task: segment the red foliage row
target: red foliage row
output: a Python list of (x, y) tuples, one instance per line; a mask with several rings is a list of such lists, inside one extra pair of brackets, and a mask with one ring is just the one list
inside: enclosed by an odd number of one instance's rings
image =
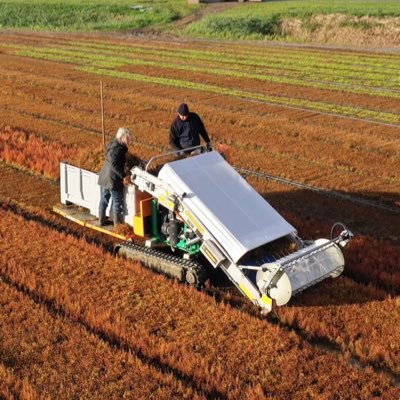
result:
[[(204, 397), (197, 394), (195, 390), (176, 379), (172, 372), (162, 373), (154, 367), (146, 364), (128, 352), (116, 349), (91, 333), (81, 325), (48, 311), (44, 306), (35, 303), (25, 295), (0, 282), (0, 333), (2, 337), (0, 344), (0, 355), (15, 372), (11, 373), (0, 366), (0, 378), (6, 379), (11, 392), (17, 392), (17, 398), (26, 399), (55, 398), (95, 398), (99, 399), (122, 398), (199, 399)], [(36, 396), (34, 391), (40, 391), (44, 396)], [(0, 382), (0, 396), (2, 386)]]
[[(127, 345), (131, 351), (139, 352), (149, 358), (159, 360), (188, 378), (207, 393), (219, 393), (221, 397), (236, 398), (264, 398), (269, 397), (301, 399), (308, 398), (330, 399), (334, 397), (368, 399), (376, 397), (389, 399), (397, 392), (391, 385), (388, 379), (369, 370), (361, 372), (349, 365), (346, 359), (311, 346), (296, 335), (279, 327), (242, 313), (223, 304), (217, 304), (210, 297), (191, 288), (176, 284), (152, 273), (131, 262), (115, 259), (101, 250), (80, 240), (54, 232), (33, 222), (26, 223), (22, 218), (0, 211), (0, 231), (2, 235), (0, 259), (0, 272), (11, 280), (60, 307), (73, 319), (77, 319), (119, 342)], [(21, 233), (30, 238), (29, 242), (21, 238)]]
[(0, 159), (10, 164), (26, 168), (36, 173), (43, 175), (48, 178), (55, 179), (59, 178), (59, 162), (77, 155), (77, 150), (70, 146), (65, 145), (61, 143), (51, 142), (34, 135), (18, 130), (14, 130), (7, 126), (0, 130)]
[(374, 239), (370, 237), (359, 236), (354, 238), (349, 249), (346, 253), (347, 266), (346, 270), (349, 275), (357, 277), (357, 279), (363, 282), (370, 283), (378, 282), (380, 286), (396, 293), (400, 293), (400, 250), (385, 242)]
[(399, 330), (395, 328), (400, 325), (400, 301), (375, 288), (357, 284), (346, 278), (338, 278), (334, 280), (327, 280), (319, 287), (314, 288), (303, 293), (293, 302), (294, 306), (281, 308), (277, 311), (282, 321), (293, 327), (299, 328), (312, 337), (335, 343), (342, 349), (366, 363), (389, 369), (396, 375), (400, 376), (400, 345)]

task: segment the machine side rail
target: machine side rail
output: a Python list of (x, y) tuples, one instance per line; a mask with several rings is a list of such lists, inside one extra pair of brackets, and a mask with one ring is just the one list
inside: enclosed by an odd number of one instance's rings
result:
[(196, 146), (195, 146), (183, 149), (173, 151), (165, 153), (160, 155), (154, 156), (148, 161), (145, 167), (145, 169), (146, 173), (150, 165), (154, 160), (166, 157), (172, 155), (176, 155), (180, 153), (185, 152), (199, 150), (206, 151), (206, 148), (202, 145), (198, 145)]

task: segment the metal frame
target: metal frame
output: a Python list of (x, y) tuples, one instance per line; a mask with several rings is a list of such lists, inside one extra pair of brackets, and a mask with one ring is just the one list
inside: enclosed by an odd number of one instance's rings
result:
[(198, 149), (203, 149), (205, 153), (207, 151), (205, 146), (203, 145), (198, 145), (196, 146), (195, 146), (183, 149), (173, 151), (156, 156), (154, 156), (148, 161), (145, 168), (146, 173), (148, 169), (150, 164), (151, 163), (156, 159), (162, 158), (171, 155), (178, 154), (184, 152), (186, 152)]
[[(342, 242), (350, 240), (354, 236), (349, 230), (345, 229), (335, 238), (330, 240), (326, 243), (316, 246), (311, 249), (308, 248), (308, 246), (293, 253), (276, 260), (272, 262), (277, 264), (284, 269), (296, 261), (302, 258), (315, 254), (332, 246), (337, 245)], [(259, 270), (263, 269), (263, 265), (257, 266), (247, 266), (239, 265), (240, 269), (251, 270)]]

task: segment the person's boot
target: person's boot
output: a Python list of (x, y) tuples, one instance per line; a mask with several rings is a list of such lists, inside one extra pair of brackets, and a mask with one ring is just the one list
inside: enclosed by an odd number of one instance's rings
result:
[(114, 227), (115, 227), (123, 223), (124, 221), (123, 222), (123, 217), (121, 213), (113, 213), (112, 216), (113, 214), (113, 219)]
[(110, 220), (106, 217), (106, 209), (99, 208), (99, 225), (101, 226), (105, 226), (110, 224)]

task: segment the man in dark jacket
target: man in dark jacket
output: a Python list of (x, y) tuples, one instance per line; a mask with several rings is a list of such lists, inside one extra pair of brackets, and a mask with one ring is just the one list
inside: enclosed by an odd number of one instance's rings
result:
[(106, 161), (99, 175), (98, 183), (101, 187), (101, 197), (99, 207), (99, 223), (101, 227), (107, 224), (106, 215), (106, 211), (110, 198), (112, 198), (112, 218), (115, 226), (123, 222), (123, 186), (129, 182), (130, 177), (126, 175), (124, 170), (126, 161), (126, 155), (131, 137), (131, 132), (126, 128), (119, 128), (114, 139), (108, 146), (106, 152)]
[(189, 112), (188, 104), (182, 103), (178, 109), (178, 114), (172, 123), (170, 128), (169, 141), (171, 147), (175, 150), (181, 150), (200, 145), (200, 136), (204, 139), (208, 150), (212, 150), (210, 138), (201, 119), (195, 112)]

